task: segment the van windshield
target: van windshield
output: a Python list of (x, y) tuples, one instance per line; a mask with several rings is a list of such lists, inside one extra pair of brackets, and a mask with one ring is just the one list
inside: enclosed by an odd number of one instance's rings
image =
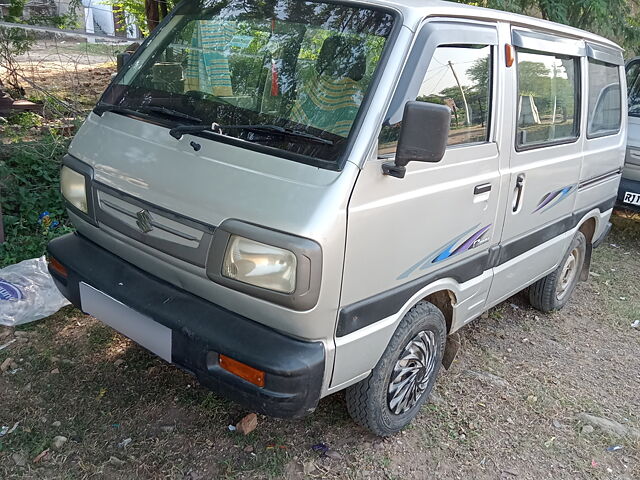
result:
[(217, 125), (212, 129), (204, 128), (199, 134), (230, 143), (249, 142), (252, 148), (268, 147), (274, 154), (329, 168), (337, 168), (370, 87), (393, 24), (393, 17), (387, 13), (367, 8), (297, 0), (228, 0), (183, 3), (135, 60), (128, 63), (102, 97), (99, 107), (117, 106), (112, 111), (122, 113), (138, 111), (166, 126), (191, 125)]
[(640, 60), (634, 60), (627, 65), (626, 72), (628, 91), (628, 111), (630, 116), (640, 117)]

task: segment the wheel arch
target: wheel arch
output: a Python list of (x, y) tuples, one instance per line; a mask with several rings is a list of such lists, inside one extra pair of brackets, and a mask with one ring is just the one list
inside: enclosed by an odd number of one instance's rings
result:
[(587, 214), (578, 225), (577, 230), (585, 236), (586, 242), (585, 260), (579, 278), (582, 282), (588, 280), (591, 262), (593, 243), (597, 237), (595, 233), (599, 231), (600, 221), (599, 211), (594, 211)]
[(454, 307), (457, 302), (457, 297), (455, 292), (450, 289), (441, 289), (428, 294), (416, 302), (416, 304), (420, 301), (428, 301), (441, 311), (445, 319), (447, 335), (450, 333), (453, 325), (454, 315)]

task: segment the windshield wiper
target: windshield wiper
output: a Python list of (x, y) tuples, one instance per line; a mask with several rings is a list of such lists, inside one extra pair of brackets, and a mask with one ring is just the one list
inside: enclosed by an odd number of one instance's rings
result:
[(203, 121), (199, 118), (162, 106), (141, 106), (135, 109), (109, 104), (102, 103), (97, 105), (94, 109), (95, 114), (101, 115), (105, 112), (109, 112), (120, 113), (130, 115), (145, 116), (150, 112), (154, 112), (163, 114), (167, 116), (199, 123)]
[(177, 139), (181, 139), (184, 134), (189, 133), (198, 133), (206, 131), (210, 131), (215, 133), (222, 134), (222, 131), (219, 125), (215, 123), (211, 124), (189, 125), (181, 125), (171, 128), (169, 132), (171, 136)]
[(210, 131), (219, 134), (223, 134), (223, 130), (245, 130), (270, 135), (284, 136), (302, 141), (307, 141), (331, 146), (335, 142), (304, 132), (274, 125), (266, 125), (262, 124), (250, 125), (230, 125), (222, 126), (214, 123), (211, 125), (183, 125), (172, 128), (169, 133), (175, 138), (180, 139), (184, 133), (197, 133), (206, 131)]
[(187, 120), (198, 123), (203, 122), (200, 118), (186, 114), (185, 113), (162, 106), (142, 106), (139, 111), (148, 112), (146, 111), (160, 113), (172, 117)]
[(273, 134), (278, 135), (307, 140), (309, 141), (326, 145), (333, 145), (334, 142), (309, 133), (274, 125), (269, 125), (259, 124), (257, 125), (234, 125), (225, 127), (228, 129), (238, 129), (252, 131), (259, 133)]
[(108, 112), (120, 113), (128, 115), (142, 116), (146, 116), (144, 113), (138, 110), (119, 106), (117, 105), (107, 104), (99, 104), (94, 107), (93, 112), (100, 116), (102, 116), (103, 113)]

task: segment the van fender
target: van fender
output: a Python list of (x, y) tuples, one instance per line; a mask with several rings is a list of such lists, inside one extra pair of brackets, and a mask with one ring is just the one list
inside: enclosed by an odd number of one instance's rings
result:
[[(344, 388), (366, 377), (378, 362), (403, 318), (421, 300), (430, 301), (439, 308), (446, 310), (442, 302), (448, 301), (450, 307), (449, 314), (443, 311), (447, 324), (447, 332), (451, 334), (471, 319), (481, 314), (484, 303), (483, 293), (490, 285), (490, 271), (486, 271), (482, 274), (462, 284), (449, 277), (438, 279), (422, 288), (409, 298), (397, 312), (370, 325), (335, 339), (336, 350), (333, 377), (327, 394)], [(454, 357), (444, 355), (443, 364), (449, 366)], [(445, 351), (451, 346), (451, 352), (457, 351), (449, 339)], [(470, 307), (474, 306), (477, 313), (469, 314)]]
[(608, 220), (611, 214), (612, 209), (601, 212), (598, 208), (594, 208), (582, 216), (578, 222), (574, 230), (574, 234), (579, 231), (583, 233), (587, 241), (584, 265), (580, 275), (580, 281), (588, 281), (592, 254), (594, 243), (600, 240), (603, 235), (605, 235), (608, 229)]

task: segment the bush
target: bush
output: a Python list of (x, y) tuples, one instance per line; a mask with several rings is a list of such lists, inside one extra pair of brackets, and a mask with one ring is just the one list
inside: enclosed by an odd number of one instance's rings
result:
[[(33, 141), (18, 141), (2, 146), (0, 157), (0, 199), (4, 217), (5, 243), (0, 244), (0, 267), (43, 255), (49, 240), (72, 230), (59, 191), (59, 172), (62, 158), (68, 147), (69, 139), (46, 132), (43, 136)], [(25, 117), (14, 120), (21, 130), (32, 127), (34, 122)]]

